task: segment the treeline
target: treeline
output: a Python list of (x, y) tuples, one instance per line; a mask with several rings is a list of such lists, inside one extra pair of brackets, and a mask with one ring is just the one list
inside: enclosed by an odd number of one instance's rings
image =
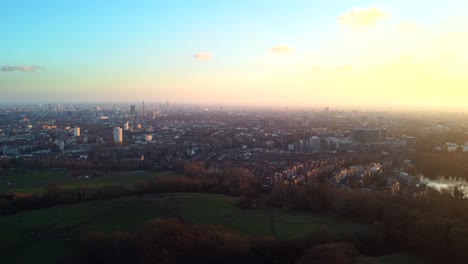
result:
[(149, 163), (143, 161), (135, 162), (127, 162), (107, 160), (101, 161), (87, 161), (67, 160), (45, 159), (23, 159), (23, 160), (16, 162), (20, 168), (37, 170), (38, 169), (65, 168), (69, 170), (94, 170), (115, 171), (138, 170), (150, 169), (151, 167)]
[[(375, 238), (359, 238), (354, 235), (346, 239), (327, 238), (314, 244), (305, 240), (284, 242), (271, 240), (261, 242), (242, 239), (230, 234), (220, 237), (224, 232), (206, 227), (200, 231), (200, 227), (186, 226), (180, 223), (168, 222), (158, 222), (163, 228), (154, 223), (140, 229), (146, 231), (135, 234), (96, 234), (97, 238), (91, 240), (84, 238), (82, 248), (82, 263), (184, 263), (186, 259), (179, 259), (179, 254), (194, 260), (200, 258), (200, 262), (190, 263), (233, 263), (245, 262), (232, 255), (244, 258), (246, 263), (293, 263), (305, 257), (304, 252), (311, 252), (312, 263), (321, 263), (318, 253), (336, 247), (327, 243), (349, 242), (361, 252), (370, 255), (379, 255), (391, 252), (408, 251), (438, 263), (465, 263), (468, 257), (468, 204), (466, 200), (453, 198), (450, 194), (429, 190), (418, 196), (402, 196), (383, 193), (341, 189), (336, 189), (324, 184), (311, 182), (301, 187), (275, 186), (271, 193), (263, 197), (257, 195), (258, 180), (244, 169), (228, 170), (221, 174), (207, 173), (203, 163), (183, 165), (179, 170), (187, 175), (182, 177), (158, 177), (151, 181), (137, 183), (133, 187), (115, 186), (92, 188), (64, 189), (57, 185), (48, 185), (43, 194), (26, 197), (0, 196), (0, 213), (13, 213), (23, 210), (49, 207), (63, 204), (133, 195), (173, 192), (203, 192), (218, 193), (241, 196), (239, 205), (244, 208), (250, 208), (255, 206), (280, 207), (301, 211), (332, 214), (340, 218), (358, 221), (372, 225), (375, 230)], [(223, 247), (224, 243), (243, 244), (247, 243), (247, 247), (241, 246)], [(92, 250), (102, 245), (101, 257)], [(145, 256), (153, 252), (161, 252), (156, 255), (147, 260)], [(143, 233), (154, 234), (156, 238), (146, 239)], [(190, 251), (200, 245), (205, 245), (204, 250)], [(303, 239), (318, 239), (320, 233)], [(117, 255), (126, 253), (115, 261), (113, 253)], [(209, 239), (195, 246), (198, 239)], [(118, 262), (129, 257), (131, 262)], [(320, 250), (312, 248), (320, 245), (324, 248)], [(120, 250), (120, 247), (128, 247), (129, 251)], [(93, 244), (95, 239), (98, 245), (86, 247)], [(345, 262), (321, 262), (325, 263), (347, 263)], [(218, 256), (217, 252), (227, 252), (222, 254)], [(213, 259), (204, 259), (212, 255)], [(115, 262), (107, 262), (109, 258)]]
[(311, 184), (300, 188), (291, 189), (285, 186), (277, 186), (265, 201), (269, 206), (286, 207), (296, 210), (323, 213), (330, 213), (342, 219), (350, 219), (374, 225), (377, 236), (381, 238), (376, 240), (371, 251), (376, 254), (405, 250), (438, 263), (465, 263), (468, 256), (468, 205), (466, 200), (457, 199), (446, 193), (440, 193), (434, 190), (430, 190), (423, 195), (415, 197), (398, 196), (382, 193), (335, 189), (323, 184)]
[[(142, 161), (136, 162), (125, 162), (108, 160), (100, 161), (89, 161), (67, 160), (59, 160), (51, 158), (43, 159), (13, 158), (6, 157), (0, 158), (0, 174), (8, 175), (11, 171), (18, 170), (26, 170), (30, 169), (35, 170), (46, 170), (56, 168), (61, 168), (73, 171), (89, 171), (93, 170), (112, 171), (144, 170), (149, 169), (153, 169), (150, 164), (150, 163)], [(170, 165), (165, 163), (166, 167)]]
[(290, 240), (275, 240), (271, 238), (257, 239), (242, 237), (215, 226), (186, 225), (175, 219), (156, 219), (143, 225), (135, 234), (131, 233), (116, 232), (112, 233), (90, 232), (85, 234), (81, 237), (79, 251), (71, 260), (67, 260), (66, 263), (81, 264), (118, 264), (123, 263), (151, 264), (188, 263), (192, 264), (211, 263), (242, 263), (246, 264), (255, 263), (276, 263), (280, 264), (303, 263), (351, 264), (353, 260), (358, 254), (358, 250), (352, 243), (355, 239), (351, 237), (344, 237), (333, 234), (324, 228), (300, 239)]
[[(463, 144), (466, 140), (466, 136), (463, 131), (447, 131), (443, 133), (433, 133), (429, 135), (422, 134), (420, 135), (416, 134), (417, 139), (416, 150), (419, 152), (434, 152), (436, 147), (440, 147), (445, 145), (445, 143), (449, 142), (453, 142), (459, 144)], [(461, 148), (457, 150), (461, 153)]]
[[(97, 247), (92, 240), (84, 239), (82, 246), (84, 263), (185, 263), (187, 259), (179, 259), (179, 254), (186, 256), (195, 263), (297, 263), (308, 263), (298, 261), (302, 258), (306, 259), (305, 252), (311, 251), (312, 263), (348, 263), (339, 261), (352, 259), (352, 254), (338, 257), (334, 254), (323, 256), (328, 261), (322, 262), (317, 260), (320, 250), (311, 248), (320, 245), (325, 248), (337, 246), (327, 244), (345, 242), (363, 254), (374, 256), (403, 251), (409, 252), (437, 263), (465, 263), (468, 255), (465, 249), (468, 248), (468, 205), (465, 200), (456, 199), (445, 193), (430, 190), (421, 196), (414, 197), (390, 195), (383, 193), (336, 189), (325, 184), (313, 183), (300, 187), (276, 186), (271, 193), (263, 197), (252, 195), (250, 187), (246, 193), (242, 193), (241, 180), (229, 181), (215, 180), (218, 176), (196, 177), (158, 178), (151, 182), (137, 185), (133, 188), (106, 187), (96, 189), (88, 194), (88, 199), (104, 199), (126, 195), (167, 192), (223, 192), (241, 195), (240, 203), (243, 208), (251, 208), (253, 204), (266, 207), (282, 207), (292, 210), (332, 214), (341, 219), (357, 221), (371, 225), (374, 231), (371, 236), (353, 233), (338, 237), (329, 232), (315, 233), (299, 240), (289, 241), (264, 240), (260, 242), (237, 238), (231, 234), (226, 234), (227, 238), (219, 238), (222, 232), (208, 228), (202, 232), (196, 227), (170, 222), (171, 231), (160, 230), (156, 227), (163, 224), (153, 225), (154, 231), (146, 230), (141, 234), (156, 232), (163, 241), (153, 238), (144, 241), (154, 241), (151, 250), (141, 244), (139, 234), (126, 234), (122, 233), (108, 234), (96, 233), (98, 244), (110, 252), (120, 252), (133, 260), (129, 262), (119, 262), (109, 257), (113, 262), (108, 262), (105, 251), (99, 254), (92, 250)], [(140, 259), (146, 250), (152, 252), (158, 248), (167, 261), (152, 262)], [(43, 199), (49, 199), (49, 205), (63, 198), (61, 191), (50, 188), (43, 194)], [(211, 248), (211, 255), (204, 250), (189, 251), (203, 244), (209, 249), (212, 242), (198, 242), (209, 237), (219, 242)], [(247, 244), (247, 248), (230, 247), (222, 248), (227, 243)], [(181, 228), (180, 237), (191, 240), (167, 242), (177, 238), (177, 228)], [(129, 246), (130, 251), (121, 250), (114, 247)], [(233, 186), (224, 184), (237, 181)], [(123, 255), (118, 259), (126, 259)], [(60, 194), (55, 197), (50, 194)]]
[[(95, 233), (88, 234), (82, 237), (78, 263), (301, 263), (351, 263), (358, 254), (376, 256), (404, 251), (417, 255), (428, 262), (437, 263), (466, 263), (468, 243), (468, 205), (466, 201), (455, 199), (451, 196), (433, 191), (419, 197), (404, 197), (377, 193), (335, 189), (326, 185), (314, 183), (304, 187), (292, 188), (285, 186), (277, 186), (273, 192), (262, 200), (265, 206), (285, 207), (294, 210), (332, 214), (339, 218), (360, 221), (371, 225), (374, 232), (370, 235), (356, 233), (338, 234), (322, 229), (295, 240), (255, 239), (242, 238), (215, 227), (188, 226), (174, 220), (156, 220), (145, 225), (135, 234), (125, 234), (126, 242), (121, 244), (115, 237), (122, 233), (109, 234)], [(129, 258), (122, 262), (117, 261), (125, 258), (110, 259), (102, 252), (120, 252)], [(119, 245), (133, 245), (124, 249), (120, 249)], [(96, 248), (105, 248), (97, 252)]]
[(152, 194), (174, 192), (191, 192), (214, 193), (249, 197), (255, 195), (259, 183), (257, 179), (247, 171), (243, 169), (230, 169), (221, 174), (187, 174), (191, 176), (165, 177), (156, 177), (152, 180), (139, 182), (130, 187), (122, 186), (82, 187), (72, 189), (64, 188), (57, 184), (50, 184), (46, 186), (43, 192), (39, 194), (18, 196), (11, 194), (0, 195), (0, 215), (11, 214), (26, 210), (46, 208), (60, 205), (84, 202), (95, 200), (102, 200), (135, 195)]
[(407, 155), (410, 160), (414, 161), (415, 169), (414, 173), (422, 173), (425, 177), (436, 178), (441, 176), (448, 177), (452, 177), (463, 178), (468, 180), (468, 153), (442, 153), (412, 153)]

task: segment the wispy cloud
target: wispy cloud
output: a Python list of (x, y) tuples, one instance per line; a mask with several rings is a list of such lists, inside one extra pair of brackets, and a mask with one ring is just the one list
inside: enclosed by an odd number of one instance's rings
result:
[(345, 72), (350, 71), (354, 68), (350, 65), (343, 65), (337, 68), (336, 69), (337, 72)]
[(0, 71), (5, 72), (34, 72), (42, 68), (43, 67), (41, 67), (37, 65), (29, 65), (31, 66), (23, 65), (5, 65), (0, 68)]
[(378, 24), (381, 21), (389, 17), (389, 15), (377, 7), (372, 7), (367, 9), (355, 9), (348, 12), (338, 17), (338, 19), (341, 23), (346, 24), (353, 26), (365, 27), (374, 26)]
[(212, 58), (213, 57), (212, 54), (211, 54), (207, 52), (200, 52), (193, 55), (194, 60), (195, 59), (200, 60), (208, 60)]
[(292, 52), (293, 50), (293, 48), (289, 46), (285, 45), (279, 45), (274, 47), (269, 50), (272, 53), (281, 55), (283, 54), (287, 54)]

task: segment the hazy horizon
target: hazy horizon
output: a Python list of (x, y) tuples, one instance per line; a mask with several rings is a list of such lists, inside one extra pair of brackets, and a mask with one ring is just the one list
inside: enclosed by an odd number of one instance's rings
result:
[(323, 107), (373, 109), (405, 109), (459, 111), (467, 110), (468, 76), (464, 70), (468, 62), (468, 54), (465, 48), (468, 43), (467, 18), (462, 14), (468, 3), (461, 1), (428, 2), (424, 1), (302, 1), (238, 1), (234, 2), (208, 1), (161, 2), (149, 1), (83, 1), (79, 3), (58, 0), (34, 1), (21, 0), (5, 3), (2, 7), (3, 20), (14, 22), (0, 25), (5, 41), (0, 43), (2, 54), (0, 61), (0, 103), (111, 102), (169, 101), (179, 103), (315, 108)]
[[(375, 112), (396, 112), (416, 113), (420, 112), (431, 113), (468, 113), (468, 107), (441, 107), (419, 106), (369, 106), (349, 105), (335, 106), (316, 104), (307, 105), (287, 104), (282, 105), (276, 104), (234, 103), (206, 102), (174, 101), (163, 100), (159, 101), (144, 101), (148, 111), (152, 110), (151, 106), (154, 105), (166, 104), (168, 101), (172, 106), (179, 107), (205, 107), (212, 109), (222, 107), (226, 110), (231, 109), (247, 109), (270, 110), (278, 111), (279, 110), (302, 111), (321, 111), (328, 107), (332, 111), (352, 111)], [(127, 105), (125, 106), (135, 105), (140, 108), (142, 101), (101, 101), (98, 100), (94, 101), (14, 101), (8, 102), (4, 101), (0, 101), (0, 107), (5, 106), (37, 106), (42, 105), (45, 109), (49, 104), (54, 105), (70, 105), (75, 106), (84, 105), (103, 106), (107, 105), (120, 106)]]

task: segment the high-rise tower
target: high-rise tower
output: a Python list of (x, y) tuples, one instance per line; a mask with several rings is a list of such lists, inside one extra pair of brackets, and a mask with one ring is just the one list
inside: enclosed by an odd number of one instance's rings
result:
[(75, 127), (74, 130), (74, 137), (80, 137), (80, 127)]
[(114, 128), (114, 143), (122, 143), (123, 141), (123, 135), (122, 128), (118, 127)]

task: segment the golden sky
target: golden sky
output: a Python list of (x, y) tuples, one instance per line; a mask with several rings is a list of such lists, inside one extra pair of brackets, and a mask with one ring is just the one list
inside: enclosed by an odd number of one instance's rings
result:
[[(398, 0), (375, 3), (367, 1), (315, 1), (267, 2), (259, 0), (223, 4), (210, 1), (190, 1), (185, 5), (174, 3), (161, 4), (142, 1), (140, 5), (118, 2), (112, 10), (103, 9), (105, 4), (87, 4), (95, 10), (85, 20), (80, 10), (69, 4), (55, 5), (49, 10), (34, 5), (21, 8), (10, 3), (11, 14), (26, 9), (24, 15), (35, 22), (19, 19), (17, 29), (0, 26), (7, 42), (0, 45), (5, 54), (0, 59), (0, 88), (3, 95), (2, 101), (137, 101), (141, 100), (227, 104), (250, 104), (310, 107), (320, 106), (353, 107), (397, 107), (462, 108), (468, 107), (468, 20), (461, 11), (468, 6), (462, 1), (429, 2), (416, 0), (410, 3)], [(58, 12), (62, 15), (51, 21), (47, 12)], [(164, 15), (173, 10), (173, 16)]]

